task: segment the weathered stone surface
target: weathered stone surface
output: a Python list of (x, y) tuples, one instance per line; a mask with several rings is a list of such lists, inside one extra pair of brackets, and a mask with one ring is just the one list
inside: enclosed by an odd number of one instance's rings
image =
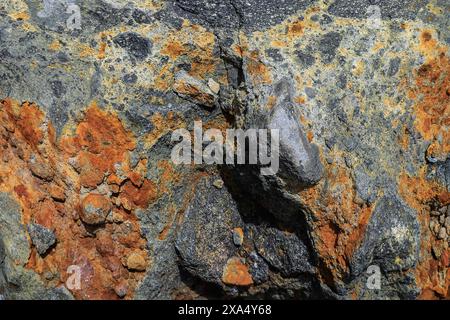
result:
[[(442, 0), (377, 1), (211, 0), (76, 0), (9, 0), (0, 4), (0, 299), (195, 299), (212, 298), (449, 299), (450, 190), (449, 105), (449, 3)], [(205, 129), (280, 129), (280, 165), (275, 175), (262, 175), (262, 164), (229, 165), (176, 165), (171, 161), (172, 131), (183, 128), (193, 133), (194, 121), (201, 121)], [(69, 291), (64, 282), (70, 277), (69, 266), (79, 267), (83, 278), (81, 290)], [(367, 285), (371, 265), (380, 270), (381, 288), (374, 290)], [(75, 18), (79, 7), (81, 29), (70, 27)]]
[(256, 234), (254, 238), (256, 249), (260, 256), (264, 258), (267, 263), (287, 277), (293, 277), (301, 273), (312, 273), (313, 271), (310, 254), (307, 247), (305, 245), (296, 235), (287, 233), (274, 228), (259, 228), (255, 230)]
[(37, 250), (40, 255), (44, 255), (50, 248), (52, 246), (56, 243), (56, 237), (52, 231), (40, 225), (32, 223), (33, 224), (28, 225), (28, 231), (30, 235), (33, 244)]
[(96, 225), (101, 224), (105, 222), (107, 217), (110, 213), (112, 208), (111, 204), (108, 199), (101, 195), (97, 194), (90, 194), (83, 200), (82, 205), (82, 212), (81, 217), (82, 221), (90, 225)]
[[(388, 195), (381, 199), (375, 208), (365, 234), (365, 238), (358, 251), (355, 255), (355, 263), (352, 269), (356, 274), (366, 269), (368, 264), (373, 263), (377, 264), (386, 272), (399, 271), (412, 268), (415, 265), (419, 248), (419, 226), (414, 213), (408, 206), (395, 196)], [(364, 257), (365, 261), (360, 261), (360, 257)]]
[(196, 194), (192, 202), (184, 215), (183, 224), (177, 236), (176, 247), (179, 253), (183, 266), (194, 275), (208, 282), (217, 283), (221, 283), (223, 271), (229, 259), (236, 255), (237, 250), (230, 235), (234, 228), (242, 226), (242, 222), (236, 205), (226, 189), (218, 189), (212, 186), (212, 180), (206, 179), (198, 184)]

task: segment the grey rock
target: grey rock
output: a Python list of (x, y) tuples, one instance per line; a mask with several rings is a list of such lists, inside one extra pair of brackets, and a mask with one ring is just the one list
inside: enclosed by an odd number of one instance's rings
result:
[(289, 234), (272, 227), (264, 228), (257, 227), (255, 231), (254, 241), (257, 252), (271, 266), (280, 272), (284, 276), (289, 277), (293, 277), (302, 273), (313, 273), (312, 261), (307, 246), (300, 240), (296, 234)]
[(253, 251), (254, 252), (251, 252), (247, 260), (248, 260), (249, 266), (249, 271), (251, 275), (253, 280), (256, 284), (260, 284), (265, 282), (268, 280), (269, 274), (269, 265), (265, 262), (263, 258)]
[[(269, 111), (252, 105), (246, 108), (244, 129), (274, 129), (279, 131), (279, 150), (271, 155), (272, 159), (278, 159), (278, 168), (273, 163), (277, 161), (272, 161), (272, 170), (267, 170), (269, 166), (245, 164), (245, 165), (226, 166), (222, 169), (227, 171), (235, 184), (242, 186), (253, 186), (241, 191), (248, 194), (251, 198), (280, 219), (286, 222), (301, 213), (301, 200), (297, 195), (298, 191), (315, 185), (323, 177), (323, 166), (320, 160), (318, 147), (308, 141), (303, 129), (298, 120), (299, 116), (295, 106), (292, 102), (293, 92), (293, 85), (288, 79), (281, 79), (265, 94), (277, 97), (275, 104)], [(268, 150), (272, 149), (269, 145)]]
[(279, 49), (275, 49), (271, 48), (265, 51), (267, 55), (273, 59), (274, 61), (278, 62), (282, 62), (284, 59)]
[(446, 206), (441, 207), (439, 210), (438, 210), (440, 214), (441, 214), (445, 215), (448, 209), (448, 207)]
[(301, 50), (297, 50), (295, 53), (299, 61), (304, 67), (308, 67), (312, 66), (315, 62), (315, 60), (314, 56), (307, 52)]
[(56, 287), (57, 288), (47, 290), (43, 297), (41, 298), (44, 300), (56, 301), (75, 300), (74, 296), (71, 293), (65, 286), (61, 285), (62, 286)]
[(0, 238), (5, 255), (12, 260), (17, 262), (22, 265), (26, 264), (27, 261), (30, 254), (29, 244), (26, 235), (26, 230), (21, 221), (21, 209), (18, 204), (5, 193), (0, 193)]
[(378, 1), (364, 0), (336, 0), (329, 6), (328, 12), (333, 15), (351, 18), (368, 18), (373, 13), (368, 11), (369, 6), (376, 5), (380, 7), (381, 18), (385, 20), (398, 18), (409, 19), (414, 19), (421, 8), (425, 7), (426, 2), (418, 0), (382, 0)]
[(175, 245), (180, 257), (182, 266), (193, 275), (198, 277), (207, 282), (221, 284), (222, 275), (223, 269), (229, 259), (237, 254), (237, 250), (229, 234), (233, 229), (242, 225), (242, 221), (235, 203), (233, 199), (226, 188), (218, 189), (212, 186), (212, 181), (205, 178), (198, 184), (195, 196), (184, 215), (183, 224), (178, 233)]
[(378, 264), (384, 272), (398, 272), (409, 269), (414, 267), (418, 258), (418, 254), (420, 237), (419, 224), (417, 220), (415, 212), (410, 208), (395, 194), (387, 194), (379, 200), (370, 219), (364, 239), (362, 243), (354, 255), (351, 264), (352, 273), (355, 277), (359, 275), (371, 264)]
[(280, 171), (276, 174), (287, 182), (288, 186), (293, 188), (310, 186), (315, 184), (321, 179), (323, 172), (323, 167), (320, 161), (318, 149), (316, 145), (310, 143), (307, 139), (302, 127), (299, 123), (299, 116), (290, 100), (291, 98), (290, 90), (291, 86), (289, 82), (281, 81), (275, 86), (274, 92), (279, 98), (276, 104), (267, 118), (266, 125), (268, 129), (277, 129), (280, 133)]
[(447, 238), (447, 231), (445, 227), (441, 227), (438, 234), (438, 239), (443, 240)]
[(398, 58), (399, 57), (391, 59), (389, 63), (389, 67), (387, 75), (391, 77), (397, 74), (398, 71), (400, 66), (401, 60), (402, 59)]
[(275, 4), (273, 0), (231, 0), (227, 1), (213, 0), (174, 0), (174, 6), (167, 10), (173, 10), (182, 16), (208, 27), (236, 30), (242, 28), (248, 31), (262, 30), (279, 23), (291, 15), (305, 9), (310, 5), (316, 2), (315, 0), (305, 0), (301, 1), (289, 0), (278, 0)]
[(56, 243), (56, 237), (53, 231), (46, 228), (38, 224), (32, 223), (28, 225), (28, 231), (33, 244), (37, 250), (40, 255), (45, 255), (50, 248)]
[(314, 99), (317, 93), (315, 89), (310, 87), (306, 87), (305, 90), (305, 94), (306, 94), (308, 98), (313, 99)]
[(21, 222), (21, 210), (18, 204), (13, 201), (8, 195), (0, 192), (0, 292), (7, 300), (46, 300), (51, 299), (56, 300), (73, 298), (67, 289), (59, 288), (47, 288), (42, 281), (39, 275), (33, 271), (26, 268), (25, 265), (27, 263), (30, 253), (29, 245), (26, 234), (26, 229)]
[(336, 32), (329, 32), (322, 37), (319, 43), (319, 50), (321, 54), (322, 61), (325, 63), (329, 63), (334, 59), (336, 52), (336, 51), (339, 46), (342, 39), (342, 35), (340, 33)]
[(139, 60), (145, 59), (151, 52), (152, 47), (152, 43), (147, 39), (136, 33), (132, 32), (127, 32), (119, 35), (114, 38), (114, 43), (125, 49), (129, 54), (131, 56)]

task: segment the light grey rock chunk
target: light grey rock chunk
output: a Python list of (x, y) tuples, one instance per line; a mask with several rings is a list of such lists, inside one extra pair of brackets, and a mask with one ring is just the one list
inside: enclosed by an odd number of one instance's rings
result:
[(45, 300), (55, 301), (68, 300), (75, 300), (74, 296), (71, 293), (66, 287), (62, 285), (58, 287), (53, 289), (49, 289), (45, 294), (42, 299)]
[(298, 121), (298, 117), (296, 117), (293, 105), (289, 104), (282, 104), (275, 107), (274, 111), (270, 116), (268, 123), (268, 129), (278, 129), (280, 133), (280, 171), (279, 175), (292, 186), (296, 187), (311, 186), (317, 183), (322, 178), (323, 168), (320, 162), (318, 147), (309, 143)]
[(370, 221), (362, 244), (359, 248), (354, 256), (352, 264), (352, 269), (355, 274), (361, 273), (370, 263), (379, 264), (381, 268), (387, 272), (405, 270), (414, 267), (417, 261), (419, 246), (419, 237), (420, 233), (419, 226), (414, 210), (410, 208), (396, 195), (387, 194), (379, 200), (375, 208)]

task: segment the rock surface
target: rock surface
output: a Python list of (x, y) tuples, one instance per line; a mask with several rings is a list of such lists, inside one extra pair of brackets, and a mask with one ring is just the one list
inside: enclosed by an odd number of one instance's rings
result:
[[(201, 299), (205, 298), (336, 299), (449, 299), (450, 118), (449, 2), (441, 0), (376, 1), (362, 0), (225, 0), (58, 0), (54, 1), (12, 0), (0, 3), (0, 297), (7, 299)], [(201, 121), (206, 129), (278, 129), (280, 133), (279, 168), (274, 175), (263, 175), (264, 164), (208, 164), (175, 165), (171, 160), (172, 132), (183, 128), (194, 134), (194, 121)], [(379, 272), (380, 288), (370, 286), (371, 271)], [(81, 287), (72, 285), (79, 274)]]
[(45, 254), (50, 248), (52, 246), (56, 243), (56, 237), (52, 231), (44, 227), (33, 223), (28, 226), (28, 232), (31, 238), (33, 244), (36, 248), (38, 252), (41, 256)]

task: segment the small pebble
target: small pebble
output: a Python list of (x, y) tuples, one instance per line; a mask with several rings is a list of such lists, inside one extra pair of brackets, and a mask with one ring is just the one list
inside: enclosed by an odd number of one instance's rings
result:
[(447, 231), (445, 227), (442, 227), (439, 232), (438, 234), (438, 238), (442, 240), (447, 238)]
[(138, 271), (145, 271), (146, 267), (146, 263), (145, 259), (141, 254), (137, 253), (132, 253), (127, 259), (126, 265), (128, 269)]
[(243, 243), (244, 234), (242, 229), (240, 228), (234, 228), (233, 233), (233, 241), (236, 246), (241, 246)]
[(118, 284), (114, 287), (114, 290), (118, 297), (123, 298), (127, 295), (128, 291), (128, 285), (124, 282), (122, 282)]
[(436, 223), (438, 223), (434, 220), (431, 220), (429, 224), (430, 229), (433, 233), (434, 232)]
[(445, 215), (447, 211), (448, 208), (445, 206), (443, 208), (442, 206), (439, 210), (440, 213)]
[(44, 275), (43, 273), (45, 279), (49, 281), (54, 279), (54, 274), (52, 272), (48, 271), (46, 271), (45, 273), (44, 271)]
[(32, 223), (28, 225), (28, 230), (31, 240), (37, 251), (41, 256), (45, 255), (49, 250), (56, 242), (56, 237), (53, 231), (39, 224)]
[(210, 78), (208, 81), (208, 86), (214, 94), (218, 94), (220, 90), (220, 86), (217, 82)]
[(435, 226), (434, 227), (434, 231), (435, 235), (438, 235), (440, 231), (440, 227), (441, 228), (439, 224), (439, 223), (436, 222)]
[(214, 181), (213, 184), (217, 189), (222, 189), (224, 185), (224, 184), (223, 180), (219, 179), (218, 179)]
[(438, 246), (434, 246), (432, 247), (433, 253), (435, 256), (435, 257), (439, 259), (442, 253), (441, 248)]

